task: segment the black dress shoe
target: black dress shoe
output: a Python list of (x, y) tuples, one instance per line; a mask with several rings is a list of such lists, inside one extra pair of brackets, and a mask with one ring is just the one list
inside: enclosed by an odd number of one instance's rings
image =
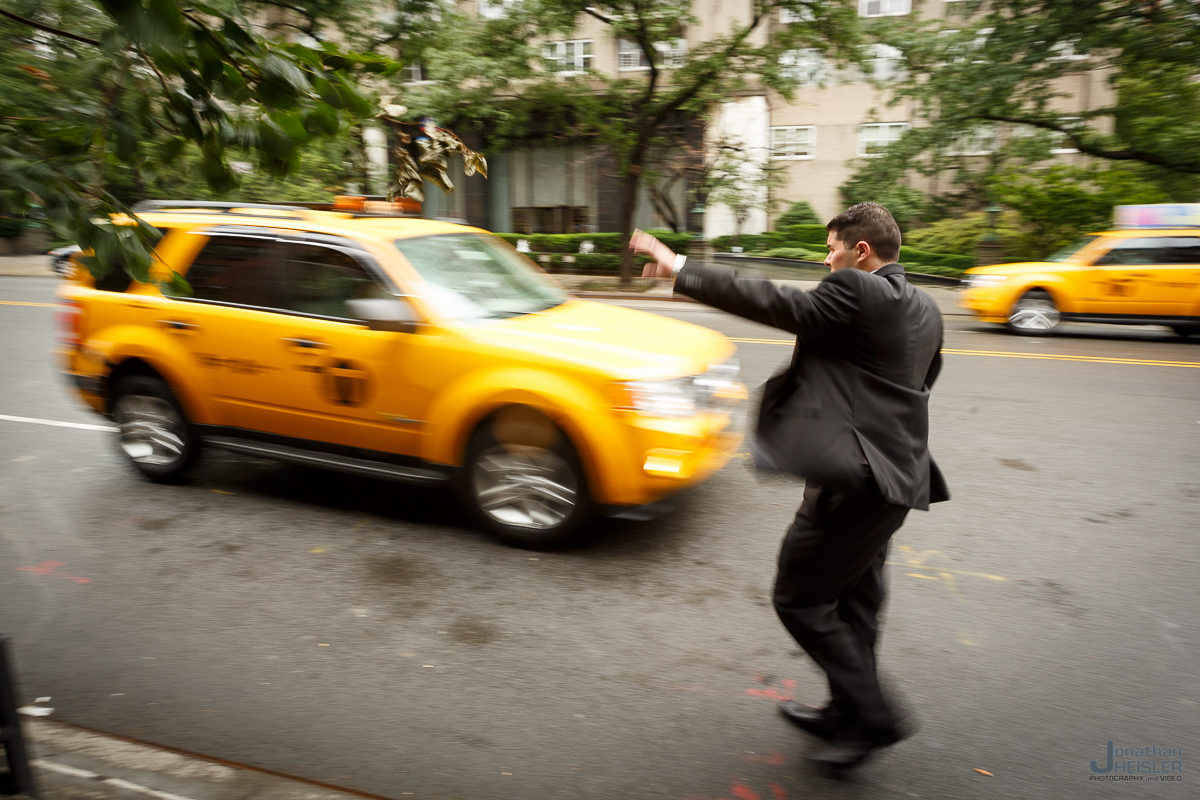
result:
[(867, 759), (875, 751), (900, 741), (902, 737), (897, 731), (889, 731), (862, 740), (834, 741), (809, 755), (808, 759), (822, 766), (836, 770), (847, 770), (857, 766)]
[(827, 717), (827, 709), (809, 706), (793, 700), (780, 702), (779, 708), (783, 716), (807, 732), (820, 738), (832, 741), (834, 737), (833, 729)]
[(806, 756), (809, 760), (823, 767), (835, 770), (848, 770), (860, 764), (867, 759), (876, 748), (865, 745), (855, 744), (840, 744), (832, 743)]

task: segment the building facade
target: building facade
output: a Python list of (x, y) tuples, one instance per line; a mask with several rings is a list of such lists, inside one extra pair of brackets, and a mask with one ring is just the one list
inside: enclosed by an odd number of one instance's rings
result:
[[(742, 234), (770, 230), (776, 217), (796, 201), (806, 200), (823, 219), (844, 210), (839, 188), (859, 168), (881, 154), (910, 127), (922, 125), (909, 103), (893, 104), (888, 84), (904, 76), (899, 50), (879, 43), (869, 52), (866, 69), (836, 67), (816, 50), (793, 50), (780, 61), (798, 84), (790, 99), (768, 90), (745, 90), (716, 108), (703, 135), (707, 143), (734, 140), (779, 171), (783, 182), (772, 191), (773, 211), (753, 210), (740, 226)], [(429, 217), (460, 219), (498, 231), (539, 233), (619, 231), (619, 197), (616, 170), (602, 148), (547, 136), (532, 139), (489, 157), (490, 179), (469, 178), (450, 196), (429, 186), (424, 214)], [(615, 77), (628, 77), (647, 69), (643, 55), (631, 42), (610, 38), (606, 24), (585, 15), (573, 37), (544, 43), (543, 54), (548, 68), (566, 76), (592, 71)], [(749, 0), (698, 0), (694, 12), (698, 20), (660, 52), (668, 70), (689, 48), (728, 31), (732, 22), (747, 23), (753, 10)], [(956, 0), (858, 0), (858, 16), (948, 20)], [(1107, 76), (1096, 70), (1073, 77), (1061, 87), (1065, 96), (1057, 101), (1065, 119), (1111, 101)], [(972, 158), (984, 159), (1008, 138), (1024, 134), (1010, 126), (981, 126), (959, 150), (969, 170)], [(643, 185), (634, 217), (637, 228), (665, 228), (671, 221), (651, 196), (650, 188)], [(711, 203), (703, 216), (702, 233), (709, 238), (734, 233), (736, 223), (730, 209)], [(693, 203), (686, 181), (677, 181), (663, 193), (670, 208), (687, 210)], [(946, 188), (953, 174), (917, 178), (914, 186), (927, 192)], [(779, 26), (801, 22), (780, 11), (755, 34), (762, 39)], [(1083, 158), (1068, 147), (1052, 148), (1046, 156), (1073, 164)], [(673, 218), (690, 230), (701, 226), (697, 215), (677, 214)], [(480, 3), (480, 13), (495, 13), (493, 7)], [(421, 80), (420, 67), (413, 68), (410, 79)], [(1087, 58), (1064, 52), (1064, 58)]]

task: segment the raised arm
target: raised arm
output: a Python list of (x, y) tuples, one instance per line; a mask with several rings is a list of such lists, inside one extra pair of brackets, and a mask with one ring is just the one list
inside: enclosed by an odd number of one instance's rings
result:
[[(833, 273), (815, 289), (808, 292), (789, 287), (781, 287), (768, 280), (738, 278), (736, 271), (686, 263), (676, 274), (676, 291), (718, 309), (793, 333), (805, 341), (835, 338), (839, 328), (850, 323), (858, 313), (860, 285), (866, 274), (856, 270), (843, 270)], [(657, 261), (646, 264), (643, 277), (671, 277), (677, 257), (670, 249), (647, 234), (638, 231), (629, 244), (636, 251), (652, 255)]]

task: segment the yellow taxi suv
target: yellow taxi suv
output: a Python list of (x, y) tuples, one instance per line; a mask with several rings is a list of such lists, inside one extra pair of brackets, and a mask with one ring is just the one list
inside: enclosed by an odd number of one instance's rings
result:
[[(502, 240), (480, 229), (427, 220), (290, 206), (152, 201), (134, 207), (139, 216), (162, 232), (149, 284), (110, 274), (98, 282), (77, 266), (59, 288), (63, 365), (85, 403), (117, 424), (119, 450), (138, 471), (159, 482), (179, 481), (206, 446), (402, 483), (455, 486), (476, 521), (509, 543), (532, 548), (562, 543), (592, 514), (647, 518), (666, 496), (712, 476), (737, 451), (742, 439), (740, 416), (746, 395), (730, 340), (715, 331), (664, 317), (570, 297), (554, 280)], [(170, 271), (182, 273), (191, 291), (171, 290)]]
[[(1055, 330), (1064, 321), (1166, 326), (1184, 338), (1200, 334), (1200, 206), (1117, 206), (1118, 223), (1136, 226), (1090, 235), (1041, 262), (981, 266), (966, 271), (959, 304), (987, 322), (1004, 323), (1014, 334), (1039, 335)], [(1180, 221), (1195, 223), (1184, 227)]]

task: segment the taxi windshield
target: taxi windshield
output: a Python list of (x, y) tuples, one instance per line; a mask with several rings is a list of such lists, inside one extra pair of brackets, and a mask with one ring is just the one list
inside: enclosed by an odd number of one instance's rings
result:
[(567, 298), (565, 292), (504, 242), (496, 237), (466, 232), (399, 239), (393, 243), (424, 281), (424, 298), (440, 316), (466, 321), (503, 318), (540, 311), (562, 304)]
[(1057, 251), (1044, 260), (1048, 262), (1065, 262), (1093, 241), (1098, 238), (1098, 235), (1087, 235), (1078, 239), (1069, 245)]

